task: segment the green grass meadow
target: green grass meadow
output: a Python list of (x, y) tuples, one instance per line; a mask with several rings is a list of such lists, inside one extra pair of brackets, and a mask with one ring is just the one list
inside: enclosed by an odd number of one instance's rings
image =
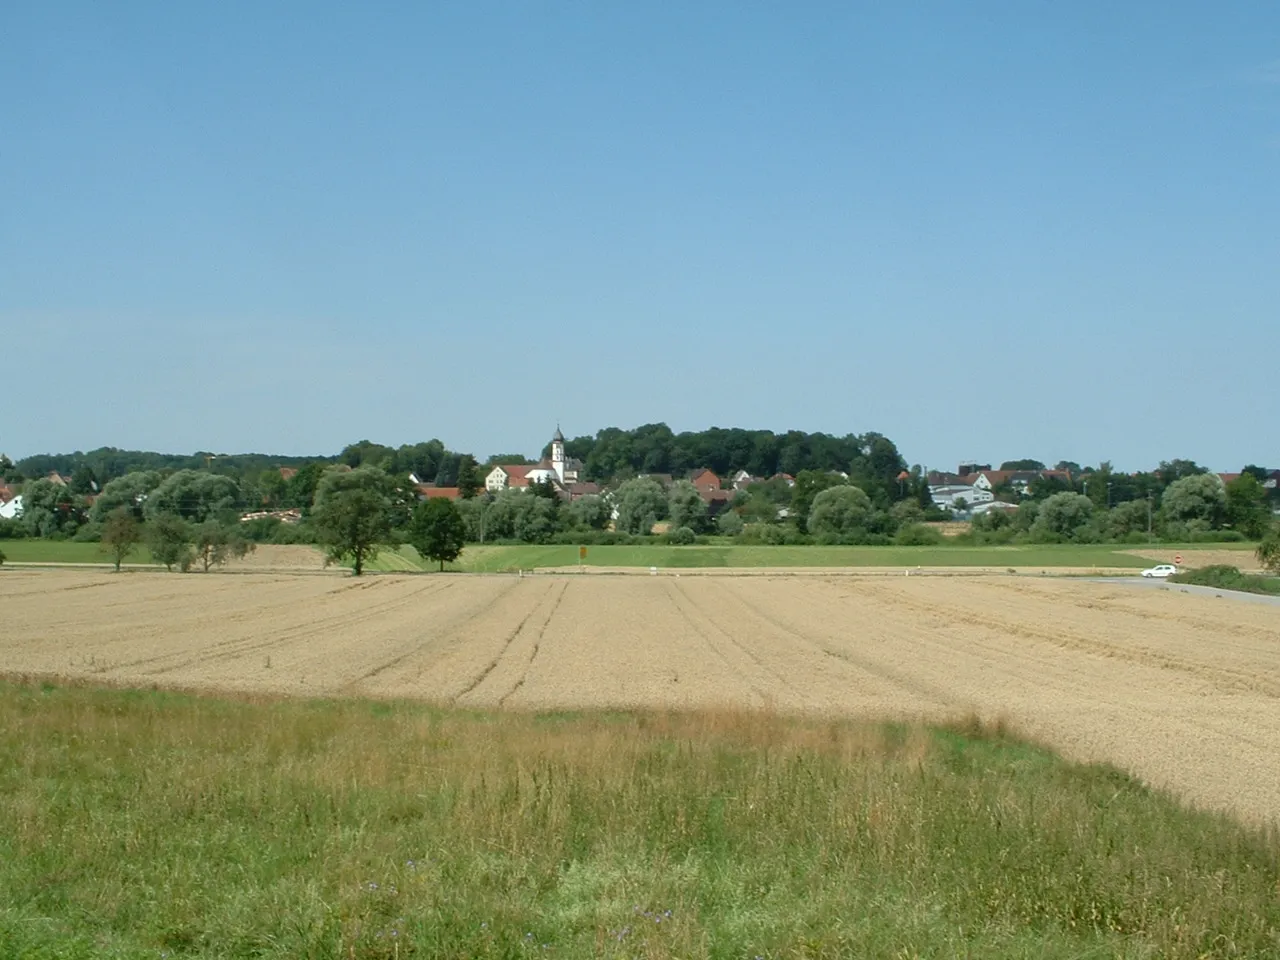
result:
[[(977, 567), (1038, 569), (1067, 568), (1099, 568), (1140, 569), (1158, 561), (1155, 557), (1134, 556), (1124, 551), (1143, 549), (1121, 545), (1062, 544), (993, 546), (786, 546), (738, 545), (727, 541), (721, 544), (686, 546), (656, 544), (589, 546), (585, 563), (591, 567), (728, 568), (811, 567)], [(467, 572), (494, 572), (576, 566), (580, 560), (576, 545), (468, 545), (456, 564), (445, 565), (448, 570)], [(8, 563), (107, 563), (111, 560), (98, 543), (46, 540), (0, 540)], [(422, 559), (411, 546), (383, 548), (367, 569), (382, 572), (410, 572), (436, 570), (438, 565)], [(1153, 548), (1160, 556), (1176, 550), (1187, 552), (1204, 549), (1240, 551), (1243, 558), (1255, 549), (1254, 544), (1162, 545)], [(145, 546), (139, 545), (124, 562), (127, 566), (153, 563)]]
[(1280, 839), (1220, 815), (1193, 812), (1108, 767), (1074, 765), (977, 722), (946, 729), (782, 719), (762, 714), (496, 714), (449, 712), (404, 702), (226, 700), (168, 693), (0, 683), (0, 956), (20, 958), (725, 958), (1272, 958), (1280, 956)]
[[(585, 563), (591, 567), (732, 568), (805, 567), (890, 567), (1097, 568), (1142, 569), (1158, 561), (1124, 552), (1134, 548), (1121, 545), (1095, 545), (931, 546), (909, 547), (887, 546), (780, 546), (725, 544), (702, 546), (632, 545), (588, 546)], [(571, 567), (580, 563), (577, 545), (480, 545), (468, 544), (458, 562), (445, 569), (469, 572), (497, 572), (555, 567)], [(383, 550), (368, 569), (386, 571), (434, 570), (437, 566), (421, 559), (408, 545), (397, 550)], [(1223, 544), (1212, 548), (1252, 550), (1249, 544)], [(1180, 548), (1161, 545), (1156, 551), (1163, 553)]]
[[(37, 539), (0, 540), (0, 549), (6, 556), (6, 563), (112, 563), (111, 558), (99, 543)], [(150, 554), (144, 545), (139, 544), (124, 561), (125, 565), (154, 563)]]

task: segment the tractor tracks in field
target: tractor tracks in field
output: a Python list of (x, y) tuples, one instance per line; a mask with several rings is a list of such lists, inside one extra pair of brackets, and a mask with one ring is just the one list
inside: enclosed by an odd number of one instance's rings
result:
[(941, 686), (931, 683), (905, 671), (889, 666), (881, 660), (857, 654), (852, 650), (831, 646), (800, 632), (774, 615), (743, 597), (735, 590), (727, 591), (738, 604), (747, 609), (754, 618), (764, 622), (796, 644), (898, 688), (915, 698), (929, 701), (948, 708), (964, 706), (954, 693)]
[[(316, 637), (329, 632), (351, 628), (376, 617), (443, 592), (453, 586), (452, 582), (423, 584), (416, 589), (381, 600), (305, 622), (262, 636), (242, 636), (209, 644), (193, 654), (188, 652), (172, 652), (104, 665), (93, 671), (99, 674), (121, 669), (146, 668), (149, 674), (161, 675), (192, 667), (223, 661), (235, 660), (249, 654)], [(329, 593), (324, 599), (337, 598), (354, 587), (346, 587)], [(358, 585), (362, 589), (371, 589), (376, 580)], [(237, 619), (249, 619), (248, 613)], [(391, 585), (394, 581), (380, 581)]]
[[(1052, 628), (1033, 624), (1029, 618), (1014, 622), (999, 615), (979, 613), (956, 605), (915, 599), (894, 590), (877, 585), (870, 590), (879, 601), (902, 610), (917, 618), (923, 615), (940, 616), (954, 624), (976, 628), (1008, 637), (1016, 637), (1052, 646), (1064, 651), (1178, 674), (1228, 693), (1251, 693), (1273, 698), (1280, 697), (1280, 681), (1273, 677), (1259, 675), (1251, 670), (1235, 668), (1196, 660), (1144, 646), (1122, 646), (1104, 639), (1098, 639), (1062, 625)], [(1054, 622), (1049, 616), (1035, 622)]]
[[(511, 687), (493, 701), (498, 706), (502, 706), (524, 686), (534, 662), (538, 656), (545, 633), (561, 604), (569, 586), (567, 581), (550, 584), (537, 602), (504, 639), (497, 653), (451, 700), (457, 705), (465, 698), (471, 698), (502, 668), (509, 666), (517, 675)], [(512, 656), (525, 646), (521, 641), (529, 637), (528, 652), (518, 664), (512, 662)], [(536, 630), (530, 626), (537, 623)]]
[(682, 618), (715, 656), (744, 681), (762, 703), (770, 706), (775, 700), (774, 695), (744, 671), (740, 662), (735, 664), (732, 652), (743, 656), (760, 672), (776, 685), (794, 692), (792, 685), (786, 678), (763, 662), (761, 658), (716, 623), (713, 617), (700, 607), (680, 584), (666, 583), (666, 594)]
[(482, 611), (501, 601), (517, 587), (517, 580), (510, 580), (496, 596), (482, 598), (478, 603), (469, 606), (443, 621), (432, 624), (433, 630), (424, 637), (414, 642), (408, 649), (381, 663), (344, 685), (343, 691), (348, 693), (355, 692), (355, 688), (366, 681), (385, 674), (424, 652), (428, 648), (434, 646), (438, 640), (452, 628), (471, 621)]

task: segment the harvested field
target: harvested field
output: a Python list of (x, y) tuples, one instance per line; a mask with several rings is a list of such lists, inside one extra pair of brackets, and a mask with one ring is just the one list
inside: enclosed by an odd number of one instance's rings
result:
[(1215, 565), (1235, 566), (1245, 572), (1260, 572), (1262, 568), (1253, 549), (1180, 549), (1159, 545), (1154, 545), (1147, 547), (1123, 552), (1136, 557), (1150, 558), (1159, 563), (1174, 563), (1174, 557), (1182, 556), (1183, 561), (1181, 566), (1187, 569), (1193, 569)]
[(244, 573), (236, 576), (16, 570), (0, 572), (0, 672), (221, 691), (418, 698), (465, 707), (528, 709), (599, 707), (687, 708), (724, 706), (870, 717), (1002, 717), (1074, 758), (1111, 761), (1196, 802), (1257, 820), (1280, 818), (1280, 609), (1168, 592), (1048, 578), (807, 576), (803, 577), (387, 576), (365, 579)]
[(258, 544), (252, 552), (242, 558), (228, 561), (226, 569), (232, 571), (265, 571), (278, 570), (301, 571), (321, 571), (328, 569), (337, 572), (341, 569), (333, 567), (325, 568), (325, 555), (318, 547), (307, 545), (292, 545)]

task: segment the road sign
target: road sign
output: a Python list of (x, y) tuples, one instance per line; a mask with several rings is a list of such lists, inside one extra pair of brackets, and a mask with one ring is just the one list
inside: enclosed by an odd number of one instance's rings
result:
[(580, 562), (586, 559), (587, 555), (587, 546), (579, 546), (579, 556)]
[(1174, 565), (1181, 565), (1183, 562), (1183, 557), (1179, 554), (1174, 557)]

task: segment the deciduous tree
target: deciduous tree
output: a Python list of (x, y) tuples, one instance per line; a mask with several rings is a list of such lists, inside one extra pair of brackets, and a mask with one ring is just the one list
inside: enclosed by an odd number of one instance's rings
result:
[(1224, 486), (1216, 475), (1205, 473), (1187, 475), (1170, 483), (1164, 492), (1161, 503), (1161, 511), (1165, 518), (1171, 521), (1184, 523), (1198, 521), (1212, 528), (1220, 526), (1225, 516), (1226, 496)]
[(26, 483), (23, 492), (23, 506), (21, 521), (30, 536), (45, 537), (73, 534), (85, 521), (84, 500), (72, 494), (68, 488), (46, 479), (40, 479)]
[(119, 572), (123, 560), (136, 548), (142, 537), (140, 525), (129, 507), (121, 506), (112, 511), (104, 520), (101, 535), (102, 546), (113, 560), (115, 572)]
[(191, 523), (202, 523), (208, 520), (228, 517), (236, 512), (240, 502), (240, 487), (232, 477), (197, 470), (181, 470), (168, 477), (147, 495), (143, 511), (147, 519), (153, 519), (165, 513), (174, 514)]
[(813, 500), (808, 520), (808, 531), (819, 537), (830, 539), (855, 539), (866, 534), (872, 511), (871, 499), (861, 488), (850, 486), (836, 486), (818, 492)]
[(1268, 532), (1272, 517), (1266, 489), (1253, 473), (1243, 473), (1225, 486), (1225, 508), (1227, 520), (1234, 529), (1250, 539), (1260, 539)]
[(445, 563), (454, 561), (461, 554), (465, 541), (465, 527), (463, 519), (454, 503), (446, 498), (433, 498), (420, 503), (414, 512), (409, 531), (409, 541), (422, 557), (439, 562), (441, 572)]
[(705, 528), (707, 513), (707, 505), (693, 483), (688, 480), (679, 480), (673, 483), (668, 494), (668, 513), (672, 528), (688, 527), (697, 534)]
[(611, 519), (611, 507), (603, 497), (596, 495), (585, 495), (570, 502), (566, 509), (567, 514), (574, 525), (581, 528), (595, 530), (603, 530), (607, 528)]
[(626, 482), (619, 487), (615, 496), (618, 510), (616, 525), (619, 530), (631, 534), (650, 534), (655, 523), (666, 516), (667, 500), (661, 485), (650, 479), (638, 478)]
[(167, 570), (172, 571), (175, 566), (185, 571), (194, 559), (193, 535), (189, 525), (178, 516), (171, 514), (165, 514), (145, 523), (144, 536), (152, 556), (156, 561), (165, 565)]
[(143, 508), (148, 495), (160, 485), (162, 478), (157, 471), (135, 471), (110, 481), (103, 488), (90, 511), (90, 519), (100, 522), (104, 521), (109, 514), (122, 507), (129, 509), (135, 519), (141, 521), (143, 517)]
[(242, 536), (236, 528), (211, 520), (201, 524), (195, 529), (194, 546), (195, 557), (206, 573), (213, 567), (222, 565), (231, 559), (240, 559), (255, 549), (255, 544)]
[(376, 557), (380, 546), (388, 540), (390, 535), (391, 482), (385, 472), (375, 467), (360, 467), (348, 472), (333, 470), (326, 472), (317, 486), (312, 517), (319, 541), (326, 549), (328, 562), (352, 561), (354, 575), (361, 575), (367, 562)]
[(825, 490), (836, 486), (847, 485), (848, 481), (840, 475), (826, 471), (806, 470), (796, 475), (791, 500), (790, 515), (801, 532), (807, 532), (810, 511), (817, 495)]
[(1044, 542), (1067, 541), (1094, 542), (1099, 538), (1093, 522), (1094, 504), (1089, 498), (1081, 494), (1063, 492), (1051, 496), (1040, 503), (1037, 516), (1031, 527), (1031, 535), (1033, 539)]

